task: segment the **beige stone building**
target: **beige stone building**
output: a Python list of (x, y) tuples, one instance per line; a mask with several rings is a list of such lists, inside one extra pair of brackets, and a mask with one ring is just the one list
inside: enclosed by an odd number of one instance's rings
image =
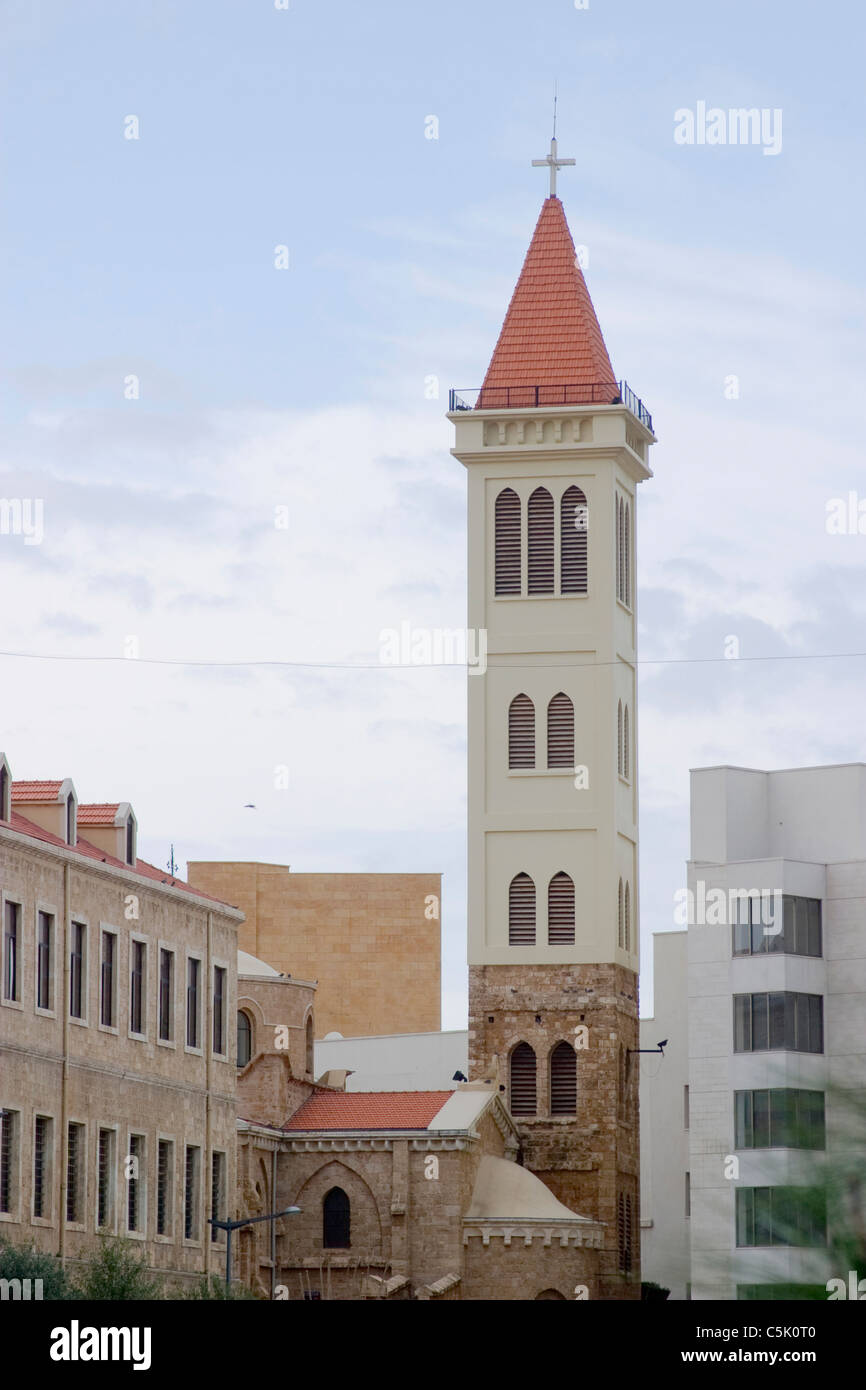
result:
[(223, 1236), (213, 1239), (206, 1218), (235, 1210), (236, 956), (240, 913), (136, 857), (136, 818), (127, 803), (79, 805), (72, 781), (13, 782), (6, 758), (0, 755), (0, 887), (2, 891), (2, 979), (0, 983), (0, 1235), (76, 1261), (92, 1251), (100, 1234), (119, 1234), (139, 1243), (151, 1269), (181, 1283), (221, 1264)]
[(441, 874), (294, 873), (286, 865), (201, 861), (188, 863), (189, 884), (241, 909), (245, 919), (239, 933), (239, 947), (282, 972), (317, 981), (316, 1010), (317, 1038), (336, 1030), (345, 1036), (438, 1030), (441, 1022), (440, 996)]
[(540, 1180), (517, 1163), (519, 1133), (494, 1088), (482, 1084), (438, 1092), (343, 1093), (319, 1088), (280, 1126), (239, 1122), (239, 1164), (262, 1210), (300, 1207), (300, 1214), (282, 1218), (271, 1236), (253, 1226), (243, 1257), (243, 1278), (279, 1299), (441, 1299), (480, 1300), (595, 1299), (598, 1294), (598, 1259), (603, 1227), (566, 1209)]

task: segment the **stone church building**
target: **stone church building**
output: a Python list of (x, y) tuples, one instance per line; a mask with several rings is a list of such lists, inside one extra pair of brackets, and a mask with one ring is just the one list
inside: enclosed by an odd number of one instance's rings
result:
[[(268, 1251), (263, 1228), (250, 1228), (244, 1277), (287, 1298), (639, 1298), (638, 969), (638, 869), (635, 500), (637, 484), (650, 477), (651, 416), (612, 368), (556, 189), (556, 141), (547, 160), (552, 180), (482, 387), (471, 402), (451, 393), (449, 417), (456, 429), (455, 455), (468, 472), (469, 627), (487, 632), (487, 674), (469, 676), (469, 1080), (452, 1092), (330, 1092), (312, 1084), (302, 1104), (294, 1082), (290, 1106), (242, 1104), (239, 1164), (258, 1200), (303, 1209), (279, 1223)], [(269, 1064), (261, 1057), (240, 1080), (239, 1093), (269, 1089), (255, 1074)]]

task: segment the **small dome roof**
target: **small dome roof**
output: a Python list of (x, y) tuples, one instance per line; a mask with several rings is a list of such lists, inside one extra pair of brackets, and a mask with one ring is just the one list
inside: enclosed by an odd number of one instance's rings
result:
[(559, 1202), (547, 1186), (530, 1171), (514, 1162), (498, 1157), (487, 1155), (481, 1160), (470, 1206), (464, 1219), (477, 1221), (492, 1220), (518, 1221), (525, 1220), (568, 1221), (576, 1223), (596, 1224), (591, 1219), (576, 1214)]
[(263, 961), (239, 949), (237, 955), (237, 969), (238, 975), (255, 976), (274, 978), (280, 978), (280, 972)]

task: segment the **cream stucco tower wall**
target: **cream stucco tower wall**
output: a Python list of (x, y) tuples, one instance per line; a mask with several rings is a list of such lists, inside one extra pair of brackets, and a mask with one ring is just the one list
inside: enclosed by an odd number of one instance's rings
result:
[[(638, 1047), (638, 829), (636, 731), (635, 493), (638, 483), (651, 476), (647, 461), (653, 438), (647, 415), (622, 403), (618, 389), (580, 382), (571, 366), (569, 394), (577, 403), (537, 405), (533, 401), (555, 398), (562, 340), (571, 330), (554, 322), (561, 302), (593, 321), (580, 332), (597, 334), (608, 384), (613, 374), (577, 264), (562, 266), (551, 317), (542, 310), (535, 325), (519, 314), (521, 291), (550, 261), (549, 245), (532, 257), (547, 217), (557, 238), (570, 237), (557, 198), (546, 202), (477, 408), (450, 411), (457, 435), (453, 452), (468, 472), (469, 627), (487, 633), (487, 671), (468, 676), (469, 788), (468, 802), (470, 1019), (469, 1030), (470, 1079), (492, 1078), (510, 1105), (509, 1064), (515, 1045), (528, 1042), (536, 1054), (536, 1114), (520, 1118), (525, 1161), (571, 1209), (609, 1223), (602, 1272), (602, 1297), (635, 1297), (639, 1195), (636, 1067), (626, 1050)], [(582, 489), (587, 503), (587, 593), (561, 594), (560, 498), (571, 485)], [(545, 596), (528, 595), (528, 506), (530, 494), (543, 485), (554, 502), (554, 592)], [(495, 594), (495, 511), (497, 495), (509, 487), (520, 497), (521, 594)], [(578, 1025), (588, 1028), (588, 1047), (578, 1051), (576, 1115), (551, 1114), (550, 1051), (561, 1041), (574, 1042)], [(574, 704), (575, 768), (547, 769), (547, 707), (558, 692), (567, 694)], [(535, 708), (535, 768), (509, 769), (509, 705), (517, 694), (529, 695)], [(521, 872), (534, 879), (536, 898), (535, 945), (509, 945), (509, 884)], [(575, 883), (574, 944), (548, 944), (548, 883), (563, 870)], [(620, 500), (630, 506), (630, 604), (617, 597), (617, 514)], [(629, 948), (619, 943), (618, 890), (620, 879), (630, 887)], [(628, 777), (618, 771), (618, 709), (629, 710)], [(622, 1278), (621, 1226), (626, 1195), (631, 1224), (631, 1279)], [(534, 329), (533, 360), (521, 363), (508, 348)], [(550, 367), (543, 361), (546, 333), (552, 334)], [(590, 362), (583, 375), (599, 376), (598, 363)]]
[[(623, 406), (571, 406), (566, 409), (478, 410), (451, 413), (456, 429), (455, 455), (468, 469), (469, 628), (487, 632), (488, 672), (469, 677), (469, 962), (480, 965), (523, 965), (613, 962), (638, 970), (637, 913), (636, 612), (616, 597), (616, 498), (626, 499), (635, 518), (635, 485), (651, 475), (645, 456), (654, 436)], [(588, 591), (586, 595), (527, 596), (527, 505), (530, 494), (541, 485), (552, 494), (557, 519), (561, 494), (576, 484), (588, 499)], [(576, 929), (574, 946), (547, 946), (547, 894), (538, 892), (536, 946), (508, 945), (508, 887), (520, 867), (531, 873), (539, 889), (561, 868), (570, 872), (576, 884)], [(508, 486), (521, 497), (522, 596), (494, 596), (494, 512), (496, 496)], [(588, 786), (578, 790), (574, 770), (547, 770), (546, 713), (549, 700), (562, 690), (575, 704), (575, 765), (587, 768)], [(533, 700), (536, 716), (536, 769), (509, 770), (508, 715), (511, 699), (522, 692)], [(619, 878), (631, 882), (632, 920), (630, 951), (618, 947), (617, 892)], [(617, 773), (618, 702), (630, 710), (629, 778)], [(555, 528), (555, 581), (559, 574), (559, 527)], [(631, 569), (634, 575), (634, 524), (632, 520)]]

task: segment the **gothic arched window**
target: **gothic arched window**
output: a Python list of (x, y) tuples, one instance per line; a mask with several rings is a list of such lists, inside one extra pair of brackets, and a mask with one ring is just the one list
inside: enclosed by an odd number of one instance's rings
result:
[(249, 1063), (252, 1053), (252, 1024), (249, 1016), (244, 1010), (239, 1010), (237, 1014), (237, 1065), (240, 1069)]
[(559, 692), (549, 701), (547, 717), (547, 758), (548, 768), (574, 768), (574, 708), (571, 699), (564, 692)]
[(535, 945), (536, 925), (536, 897), (534, 881), (525, 873), (520, 873), (512, 879), (509, 890), (509, 944), (518, 945)]
[(560, 506), (560, 530), (561, 546), (560, 565), (562, 594), (586, 594), (588, 586), (588, 509), (585, 495), (579, 487), (571, 486), (562, 495)]
[(552, 594), (554, 590), (554, 503), (550, 493), (545, 487), (537, 487), (531, 495), (528, 504), (528, 594)]
[(520, 499), (513, 489), (507, 488), (498, 494), (495, 505), (495, 595), (521, 594), (521, 518)]
[(626, 880), (624, 894), (624, 947), (626, 951), (630, 951), (631, 947), (630, 916), (630, 885)]
[(550, 1114), (555, 1115), (572, 1115), (576, 1113), (577, 1105), (577, 1059), (575, 1050), (567, 1041), (561, 1041), (553, 1050), (550, 1057)]
[(350, 1201), (344, 1190), (335, 1186), (323, 1198), (323, 1248), (328, 1249), (350, 1248)]
[(532, 700), (526, 695), (521, 693), (514, 697), (509, 707), (508, 724), (509, 758), (508, 765), (510, 769), (535, 768), (535, 712)]
[(534, 1050), (526, 1042), (520, 1042), (512, 1051), (509, 1064), (510, 1078), (510, 1109), (513, 1116), (534, 1115), (536, 1111), (536, 1056)]
[(631, 608), (631, 566), (630, 561), (631, 557), (630, 534), (630, 504), (626, 502), (624, 512), (624, 537), (623, 541), (624, 555), (624, 602)]
[(623, 775), (626, 780), (630, 779), (630, 760), (629, 737), (629, 710), (627, 704), (623, 711)]
[(573, 879), (565, 872), (560, 872), (550, 879), (548, 891), (548, 944), (575, 944), (575, 889)]

